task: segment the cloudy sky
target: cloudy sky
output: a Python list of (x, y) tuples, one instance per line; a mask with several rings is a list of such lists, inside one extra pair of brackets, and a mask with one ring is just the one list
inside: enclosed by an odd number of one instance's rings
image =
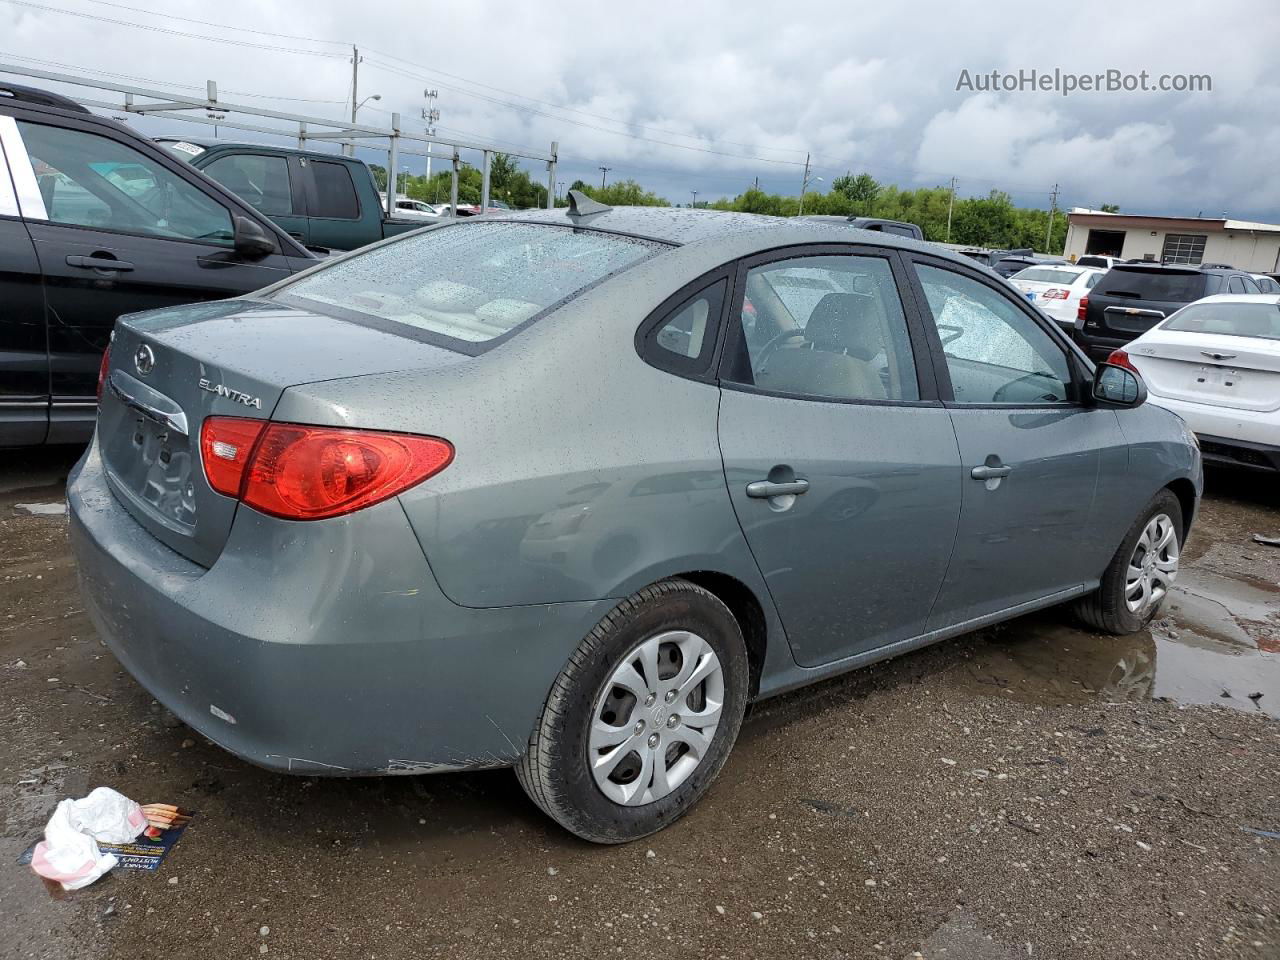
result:
[[(546, 152), (552, 140), (560, 142), (559, 180), (629, 177), (680, 203), (737, 194), (757, 177), (765, 190), (796, 194), (808, 151), (820, 189), (848, 169), (904, 186), (944, 184), (954, 176), (963, 195), (1005, 189), (1019, 205), (1046, 206), (1055, 182), (1064, 207), (1119, 203), (1124, 211), (1280, 221), (1280, 6), (1270, 0), (1223, 0), (1208, 11), (1198, 3), (1044, 5), (862, 2), (783, 4), (745, 0), (623, 5), (554, 0), (539, 3), (310, 0), (265, 4), (239, 0), (0, 0), (0, 61), (180, 90), (217, 79), (223, 99), (329, 117), (350, 109), (350, 43), (361, 45), (360, 95), (381, 94), (360, 113), (365, 122), (388, 122), (384, 109), (401, 111), (406, 128), (419, 130), (424, 87), (439, 89), (440, 135)], [(956, 90), (960, 75), (1056, 69), (1071, 73), (1209, 74), (1211, 92), (1056, 92)], [(135, 122), (144, 132), (210, 131), (152, 120)]]

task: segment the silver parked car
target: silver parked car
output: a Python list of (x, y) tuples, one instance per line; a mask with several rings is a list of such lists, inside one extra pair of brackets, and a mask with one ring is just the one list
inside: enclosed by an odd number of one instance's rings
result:
[(445, 223), (338, 258), (250, 297), (121, 317), (105, 364), (96, 437), (69, 481), (70, 524), (88, 608), (114, 654), (168, 709), (226, 749), (260, 766), (309, 775), (405, 774), (512, 766), (534, 802), (569, 830), (594, 842), (625, 842), (664, 827), (693, 806), (727, 758), (750, 702), (1041, 607), (1072, 601), (1093, 628), (1120, 633), (1141, 629), (1167, 594), (1201, 492), (1201, 456), (1181, 419), (1144, 401), (1140, 377), (1118, 366), (1097, 368), (1013, 289), (967, 259), (910, 239), (836, 226), (699, 210), (611, 209), (574, 195), (572, 208)]

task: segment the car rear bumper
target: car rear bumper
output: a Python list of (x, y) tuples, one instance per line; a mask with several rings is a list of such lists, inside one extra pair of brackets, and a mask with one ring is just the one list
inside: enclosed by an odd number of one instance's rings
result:
[(390, 500), (337, 520), (306, 523), (278, 521), (241, 507), (223, 553), (208, 570), (189, 561), (151, 536), (124, 510), (106, 486), (96, 440), (70, 476), (68, 491), (71, 537), (88, 612), (104, 640), (125, 668), (159, 701), (191, 727), (245, 760), (267, 768), (311, 775), (410, 773), (509, 765), (520, 756), (555, 677), (581, 639), (612, 606), (613, 601), (479, 609), (458, 607), (441, 594), (397, 500)]
[[(1236, 445), (1244, 449), (1275, 450), (1280, 444), (1280, 411), (1260, 412), (1193, 402), (1162, 396), (1151, 392), (1148, 384), (1150, 402), (1173, 412), (1182, 418), (1202, 441), (1210, 440), (1221, 445)], [(1216, 460), (1205, 450), (1206, 459)]]
[(1280, 446), (1255, 443), (1210, 435), (1198, 434), (1204, 460), (1208, 463), (1227, 466), (1233, 466), (1272, 472), (1280, 472)]

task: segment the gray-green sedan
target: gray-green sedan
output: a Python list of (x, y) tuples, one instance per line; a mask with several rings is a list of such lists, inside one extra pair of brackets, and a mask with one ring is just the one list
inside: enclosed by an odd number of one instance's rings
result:
[(1166, 597), (1201, 492), (1201, 455), (1181, 419), (1152, 405), (1132, 368), (1091, 364), (1046, 317), (988, 272), (925, 242), (835, 226), (699, 210), (609, 209), (575, 194), (572, 208), (450, 222), (328, 262), (250, 297), (121, 317), (104, 365), (96, 437), (69, 481), (72, 534), (88, 608), (111, 650), (142, 684), (190, 726), (252, 763), (303, 775), (405, 774), (511, 766), (536, 804), (571, 831), (594, 842), (626, 842), (666, 826), (694, 805), (727, 759), (749, 702), (1039, 608), (1069, 602), (1092, 628), (1119, 633), (1141, 629)]

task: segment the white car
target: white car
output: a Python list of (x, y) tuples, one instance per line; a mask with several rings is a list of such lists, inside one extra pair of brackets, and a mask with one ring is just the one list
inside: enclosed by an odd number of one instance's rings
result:
[(1280, 283), (1271, 277), (1265, 274), (1253, 274), (1251, 275), (1257, 284), (1262, 294), (1280, 294)]
[(1075, 326), (1081, 300), (1107, 271), (1100, 269), (1062, 264), (1028, 267), (1011, 276), (1008, 281), (1026, 295), (1028, 299), (1065, 328), (1070, 329)]
[(1110, 269), (1120, 263), (1126, 262), (1120, 257), (1116, 256), (1092, 254), (1087, 254), (1079, 257), (1075, 262), (1075, 265), (1099, 268), (1105, 271)]
[(1210, 296), (1185, 306), (1111, 356), (1110, 361), (1138, 371), (1145, 381), (1150, 401), (1179, 414), (1199, 437), (1205, 460), (1280, 472), (1280, 295), (1226, 295)]

